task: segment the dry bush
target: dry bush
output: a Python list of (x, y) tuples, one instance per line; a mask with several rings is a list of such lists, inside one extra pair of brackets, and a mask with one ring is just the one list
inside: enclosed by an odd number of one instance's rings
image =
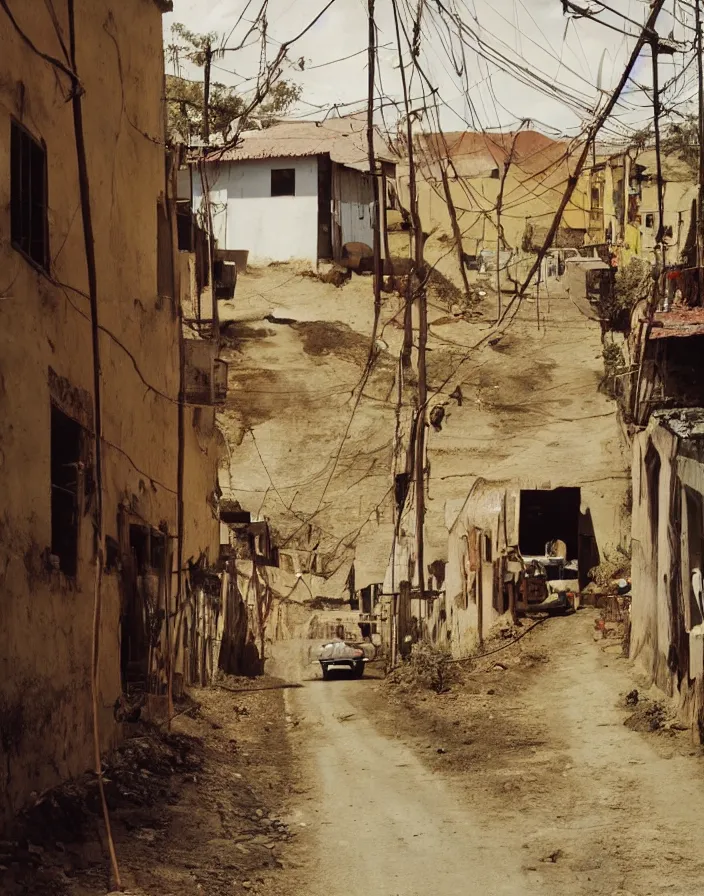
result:
[(451, 657), (448, 652), (442, 651), (425, 642), (421, 642), (413, 645), (410, 657), (399, 667), (392, 672), (388, 679), (391, 684), (399, 686), (407, 690), (432, 690), (439, 694), (447, 690), (450, 684), (458, 681), (460, 673), (457, 664), (450, 662)]
[(630, 575), (631, 565), (631, 558), (622, 548), (618, 548), (611, 554), (607, 554), (599, 565), (590, 569), (588, 575), (599, 588), (604, 588), (609, 587), (614, 579), (626, 578)]

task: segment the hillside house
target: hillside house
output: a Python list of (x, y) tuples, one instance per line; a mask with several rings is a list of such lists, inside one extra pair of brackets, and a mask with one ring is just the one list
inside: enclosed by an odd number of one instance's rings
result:
[[(249, 261), (256, 263), (298, 261), (340, 260), (345, 243), (360, 242), (372, 247), (373, 241), (373, 182), (369, 172), (366, 121), (355, 116), (317, 121), (283, 121), (266, 129), (243, 132), (236, 148), (207, 151), (203, 168), (210, 198), (214, 236), (220, 249), (249, 251)], [(389, 188), (395, 177), (395, 165), (392, 155), (379, 135), (374, 134), (380, 171), (379, 188), (383, 228)], [(190, 195), (195, 209), (202, 207), (203, 179), (182, 171), (179, 193), (181, 197)]]
[[(512, 133), (449, 132), (444, 134), (420, 133), (414, 136), (415, 157), (419, 175), (418, 186), (419, 211), (425, 226), (438, 225), (447, 232), (452, 231), (442, 172), (447, 173), (447, 186), (457, 213), (465, 251), (470, 256), (478, 256), (481, 251), (495, 253), (497, 249), (497, 206), (499, 194), (503, 191), (502, 252), (520, 254), (524, 245), (539, 245), (548, 231), (574, 164), (574, 147), (530, 129)], [(589, 222), (589, 204), (584, 185), (580, 182), (565, 210), (554, 243), (555, 247), (576, 247), (584, 244)], [(409, 203), (409, 170), (405, 160), (398, 173), (399, 198), (406, 208)], [(405, 145), (398, 148), (405, 155)]]
[[(92, 653), (96, 574), (100, 570), (99, 658), (96, 684), (100, 746), (104, 751), (120, 739), (123, 729), (117, 703), (126, 692), (153, 687), (157, 641), (166, 655), (183, 594), (203, 592), (196, 575), (180, 582), (178, 557), (203, 570), (218, 557), (218, 438), (215, 426), (217, 332), (199, 327), (189, 272), (196, 270), (193, 252), (176, 253), (170, 161), (164, 154), (162, 21), (165, 0), (76, 0), (73, 26), (65, 5), (15, 4), (16, 30), (0, 10), (0, 235), (0, 267), (4, 272), (0, 342), (0, 584), (3, 600), (0, 635), (0, 825), (37, 793), (93, 765)], [(201, 351), (196, 371), (186, 359), (183, 381), (186, 401), (182, 403), (180, 300), (193, 326), (189, 339)], [(172, 668), (182, 675), (195, 630), (185, 624)], [(74, 89), (71, 73), (55, 63), (74, 42), (80, 91)], [(96, 320), (90, 299), (89, 260), (94, 260)], [(93, 240), (85, 241), (82, 214), (91, 211)], [(88, 188), (78, 175), (82, 147), (85, 151)], [(83, 114), (79, 140), (74, 137), (76, 103)], [(95, 376), (93, 328), (99, 353), (100, 375)], [(100, 519), (104, 538), (96, 541)]]

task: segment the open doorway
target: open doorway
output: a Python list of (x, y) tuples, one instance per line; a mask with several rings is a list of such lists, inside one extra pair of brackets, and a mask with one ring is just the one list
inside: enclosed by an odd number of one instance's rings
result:
[(579, 560), (579, 531), (581, 492), (579, 487), (562, 487), (550, 490), (520, 490), (519, 548), (523, 556), (545, 556), (548, 544), (557, 540), (564, 542), (566, 549), (566, 560), (570, 561)]

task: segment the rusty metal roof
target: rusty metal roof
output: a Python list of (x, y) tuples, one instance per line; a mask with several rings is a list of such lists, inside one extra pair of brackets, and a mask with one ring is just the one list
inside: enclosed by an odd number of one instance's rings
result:
[[(208, 161), (238, 161), (283, 158), (301, 158), (327, 154), (336, 163), (365, 172), (369, 170), (366, 118), (355, 116), (329, 118), (323, 122), (309, 121), (282, 121), (267, 128), (243, 132), (236, 147), (223, 150), (211, 150), (206, 157)], [(377, 158), (382, 161), (395, 163), (395, 159), (379, 132), (375, 132), (374, 139)]]
[(654, 314), (650, 335), (650, 339), (680, 338), (698, 335), (704, 335), (704, 308), (699, 307), (688, 309), (676, 309), (666, 312), (658, 312)]

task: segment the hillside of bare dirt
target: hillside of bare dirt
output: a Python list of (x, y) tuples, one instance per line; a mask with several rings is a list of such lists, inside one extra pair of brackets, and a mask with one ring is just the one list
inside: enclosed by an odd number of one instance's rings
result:
[[(234, 302), (220, 303), (226, 357), (230, 363), (228, 400), (219, 422), (228, 444), (228, 463), (221, 480), (224, 493), (255, 514), (267, 517), (290, 546), (321, 549), (337, 558), (356, 550), (356, 570), (362, 583), (382, 580), (391, 542), (391, 452), (395, 428), (396, 370), (401, 337), (402, 304), (398, 294), (385, 294), (373, 369), (360, 398), (356, 392), (368, 355), (373, 319), (372, 277), (355, 275), (340, 288), (322, 282), (299, 266), (278, 264), (249, 271), (240, 277)], [(565, 293), (526, 298), (499, 331), (495, 328), (497, 296), (486, 279), (476, 282), (472, 304), (460, 308), (456, 259), (443, 240), (431, 239), (425, 253), (438, 270), (429, 292), (428, 373), (432, 408), (442, 403), (445, 414), (440, 430), (428, 430), (430, 475), (427, 514), (428, 557), (446, 557), (446, 509), (461, 504), (476, 477), (517, 480), (529, 487), (579, 486), (602, 547), (618, 544), (622, 534), (628, 476), (614, 402), (600, 391), (603, 365), (600, 329)], [(406, 236), (395, 235), (396, 251), (404, 252)], [(308, 522), (317, 527), (309, 538)]]

